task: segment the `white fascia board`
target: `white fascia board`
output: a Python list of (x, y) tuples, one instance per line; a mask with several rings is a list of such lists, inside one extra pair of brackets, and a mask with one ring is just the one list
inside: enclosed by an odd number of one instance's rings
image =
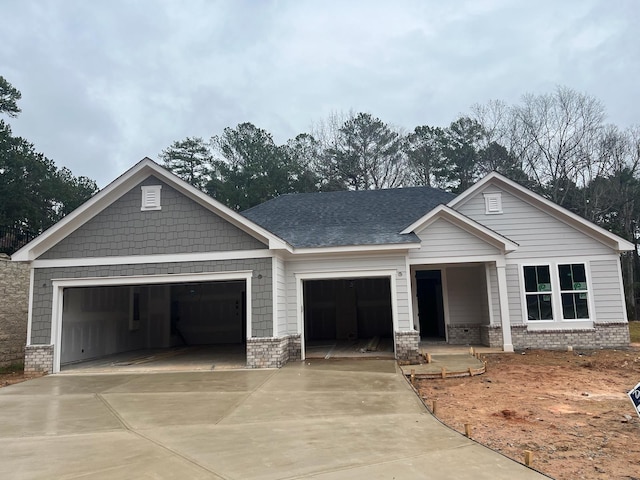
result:
[(630, 242), (562, 207), (496, 172), (492, 172), (464, 192), (453, 199), (446, 205), (455, 210), (463, 205), (479, 191), (489, 184), (502, 188), (542, 210), (562, 222), (571, 226), (619, 252), (635, 250), (635, 246)]
[(150, 159), (146, 157), (97, 193), (86, 202), (12, 255), (12, 260), (19, 261), (32, 261), (47, 250), (70, 234), (117, 200), (136, 185), (151, 175), (156, 176), (197, 203), (226, 220), (247, 233), (268, 244), (270, 249), (291, 249), (286, 242), (217, 201), (163, 168)]
[(421, 244), (420, 243), (412, 242), (413, 243), (397, 244), (365, 245), (346, 246), (334, 247), (295, 248), (290, 252), (296, 255), (311, 255), (324, 254), (368, 252), (373, 253), (384, 251), (384, 252), (393, 251), (407, 251), (411, 249), (420, 248)]
[(516, 250), (519, 246), (518, 244), (479, 223), (465, 216), (445, 205), (440, 205), (428, 213), (401, 232), (404, 234), (421, 230), (427, 227), (439, 219), (443, 219), (462, 229), (488, 243), (502, 250), (506, 253), (510, 253)]

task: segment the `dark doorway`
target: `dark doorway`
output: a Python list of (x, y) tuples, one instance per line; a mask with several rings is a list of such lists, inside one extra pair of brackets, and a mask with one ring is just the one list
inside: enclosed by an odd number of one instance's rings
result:
[(389, 278), (357, 278), (353, 279), (311, 280), (304, 281), (304, 296), (305, 338), (309, 341), (347, 340), (352, 341), (376, 337), (385, 338), (392, 338), (393, 330), (390, 282)]
[(423, 339), (431, 339), (446, 340), (444, 316), (444, 308), (442, 290), (442, 282), (441, 271), (437, 270), (416, 271), (416, 280), (418, 308), (418, 313), (421, 337)]

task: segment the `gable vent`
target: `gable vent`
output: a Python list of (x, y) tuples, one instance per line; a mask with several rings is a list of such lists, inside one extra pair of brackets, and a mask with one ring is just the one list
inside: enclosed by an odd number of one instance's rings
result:
[(484, 193), (485, 205), (485, 214), (499, 214), (503, 213), (502, 208), (501, 193)]
[(161, 209), (161, 185), (155, 185), (153, 186), (142, 186), (142, 196), (141, 209), (142, 211), (157, 210)]

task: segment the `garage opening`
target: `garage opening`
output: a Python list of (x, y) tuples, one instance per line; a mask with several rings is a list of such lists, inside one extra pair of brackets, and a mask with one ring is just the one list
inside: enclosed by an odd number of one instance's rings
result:
[(307, 280), (303, 282), (304, 294), (304, 313), (306, 357), (324, 356), (326, 358), (341, 356), (351, 356), (370, 353), (377, 354), (385, 352), (393, 354), (393, 327), (390, 279), (385, 277), (377, 278), (332, 279), (328, 280)]
[(209, 351), (215, 354), (215, 348), (203, 349), (203, 347), (220, 347), (219, 350), (241, 352), (243, 364), (246, 360), (246, 289), (244, 280), (233, 280), (151, 285), (76, 287), (65, 288), (63, 292), (62, 334), (60, 361), (62, 366), (108, 357), (126, 352), (151, 352), (157, 357), (159, 350), (169, 352), (176, 361), (184, 360), (183, 354), (195, 351)]

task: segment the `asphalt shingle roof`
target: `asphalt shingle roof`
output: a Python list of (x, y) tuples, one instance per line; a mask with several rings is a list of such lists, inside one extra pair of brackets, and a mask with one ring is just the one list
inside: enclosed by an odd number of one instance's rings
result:
[(420, 240), (413, 234), (400, 234), (402, 230), (440, 204), (447, 204), (455, 195), (444, 191), (428, 187), (412, 187), (396, 189), (330, 192), (283, 195), (242, 212), (242, 215), (278, 236), (296, 248), (412, 243)]

